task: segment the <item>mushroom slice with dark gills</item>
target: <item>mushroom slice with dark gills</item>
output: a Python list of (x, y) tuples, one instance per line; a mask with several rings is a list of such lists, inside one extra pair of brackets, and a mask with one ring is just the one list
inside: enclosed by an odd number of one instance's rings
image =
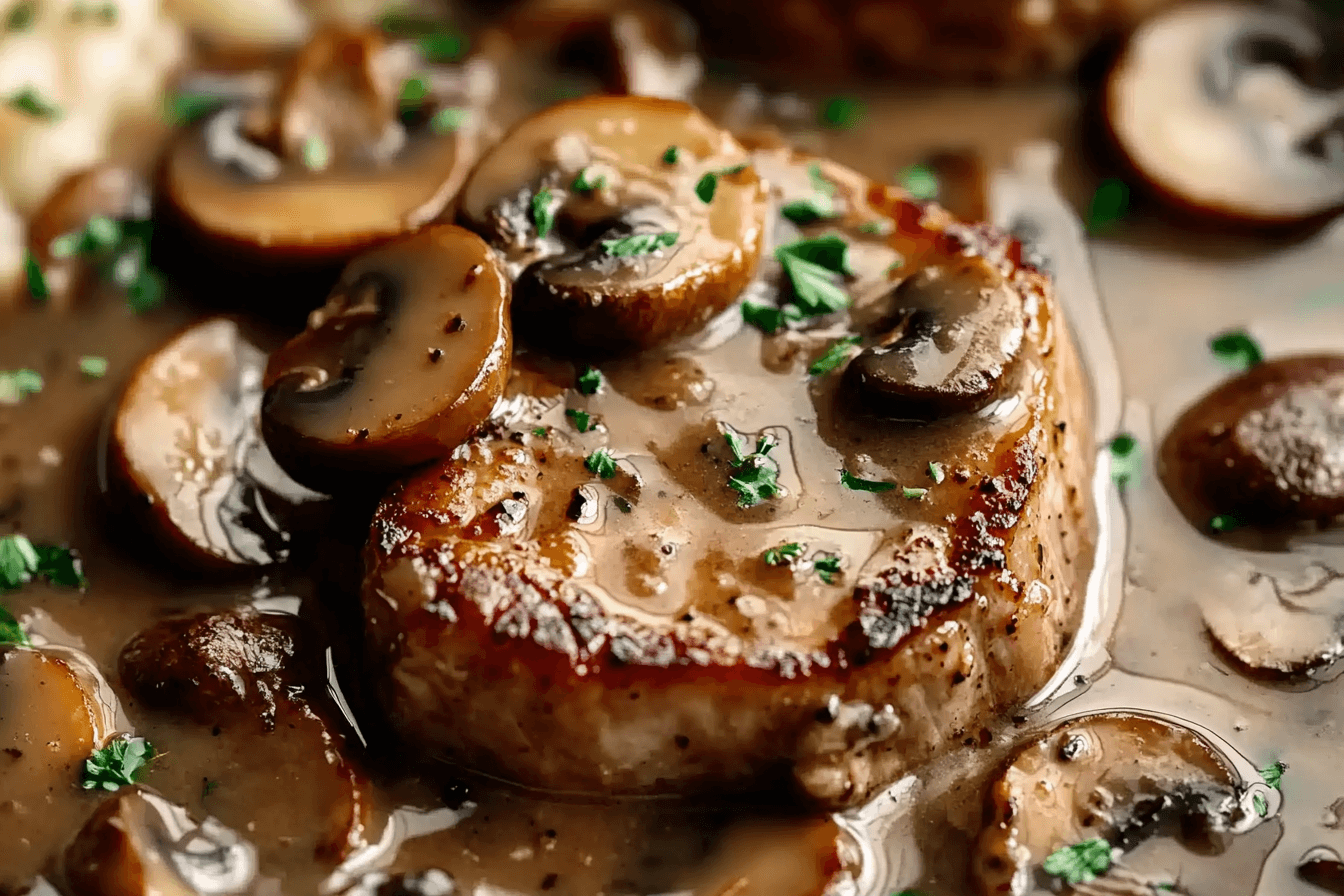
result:
[(1344, 88), (1328, 80), (1328, 35), (1303, 16), (1247, 3), (1183, 4), (1147, 22), (1136, 31), (1108, 78), (1104, 94), (1106, 120), (1113, 140), (1138, 173), (1167, 199), (1187, 209), (1246, 224), (1290, 224), (1318, 218), (1344, 208)]
[(249, 892), (257, 873), (257, 850), (213, 817), (198, 823), (185, 810), (146, 787), (133, 785), (107, 798), (83, 827), (63, 856), (64, 877), (74, 891), (87, 896), (228, 896)]
[(1159, 475), (1170, 496), (1195, 527), (1206, 533), (1246, 525), (1286, 528), (1305, 525), (1329, 526), (1344, 514), (1344, 356), (1320, 355), (1282, 358), (1258, 364), (1212, 390), (1183, 413), (1165, 437), (1158, 460)]
[(390, 473), (447, 455), (474, 432), (500, 397), (509, 373), (512, 339), (509, 315), (510, 285), (494, 252), (475, 234), (451, 225), (436, 225), (364, 254), (348, 266), (325, 306), (310, 314), (308, 328), (272, 355), (267, 369), (263, 427), (267, 443), (285, 468), (305, 482), (331, 482), (347, 475)]
[[(1108, 857), (1112, 848), (1129, 850), (1148, 837), (1173, 833), (1195, 842), (1229, 833), (1243, 817), (1238, 778), (1221, 755), (1194, 732), (1156, 719), (1124, 714), (1087, 716), (1067, 722), (1020, 751), (989, 785), (986, 825), (973, 855), (973, 871), (983, 896), (1025, 896), (1036, 891), (1036, 876), (1044, 861), (1056, 851), (1101, 839)], [(1151, 888), (1101, 889), (1094, 892), (1149, 892)]]
[(291, 532), (325, 497), (296, 483), (279, 468), (261, 438), (259, 417), (266, 355), (231, 318), (216, 317), (191, 326), (144, 360), (132, 375), (116, 409), (106, 449), (105, 489), (114, 508), (135, 518), (169, 550), (171, 558), (187, 569), (221, 569), (269, 565), (287, 558), (292, 542)]
[[(156, 783), (168, 796), (190, 806), (200, 799), (207, 812), (236, 830), (246, 830), (258, 849), (263, 870), (297, 855), (335, 863), (365, 844), (372, 818), (371, 785), (352, 760), (344, 733), (331, 721), (339, 716), (329, 704), (320, 652), (298, 617), (241, 609), (165, 620), (133, 637), (119, 656), (121, 681), (144, 713), (143, 725), (160, 750)], [(203, 792), (200, 778), (181, 778), (173, 755), (192, 756), (191, 768), (210, 767), (214, 784)], [(286, 795), (279, 804), (272, 797), (278, 792)]]
[(296, 57), (268, 105), (227, 107), (199, 126), (183, 131), (168, 151), (163, 174), (163, 194), (169, 206), (202, 245), (225, 258), (293, 262), (342, 261), (361, 249), (415, 229), (445, 213), (475, 159), (482, 132), (481, 100), (468, 68), (447, 71), (425, 64), (411, 45), (389, 44), (376, 32), (329, 27), (318, 31)]
[[(392, 723), (408, 743), (428, 753), (536, 787), (593, 793), (724, 792), (788, 785), (827, 805), (856, 802), (950, 746), (988, 735), (1004, 710), (1027, 700), (1054, 672), (1073, 635), (1091, 550), (1089, 401), (1078, 363), (1045, 277), (1020, 263), (1017, 244), (848, 172), (836, 195), (843, 215), (821, 224), (855, 241), (855, 303), (828, 316), (827, 330), (799, 330), (768, 337), (750, 326), (679, 344), (674, 356), (705, 385), (692, 401), (640, 402), (625, 366), (646, 361), (656, 379), (668, 356), (656, 351), (620, 360), (622, 374), (580, 394), (567, 364), (516, 378), (497, 416), (450, 457), (394, 485), (377, 511), (365, 555), (364, 602), (371, 668)], [(1009, 412), (958, 416), (925, 427), (854, 412), (839, 374), (805, 375), (816, 354), (887, 296), (904, 269), (888, 270), (896, 253), (914, 270), (982, 256), (1001, 268), (1005, 282), (1030, 295)], [(762, 364), (767, 342), (794, 337), (809, 349)], [(858, 228), (878, 222), (881, 236)]]
[(765, 191), (741, 145), (698, 111), (684, 103), (641, 97), (590, 97), (553, 106), (518, 125), (474, 170), (461, 196), (460, 219), (502, 252), (516, 275), (514, 317), (521, 339), (559, 353), (621, 353), (643, 349), (695, 330), (734, 301), (750, 279), (760, 253), (766, 210)]

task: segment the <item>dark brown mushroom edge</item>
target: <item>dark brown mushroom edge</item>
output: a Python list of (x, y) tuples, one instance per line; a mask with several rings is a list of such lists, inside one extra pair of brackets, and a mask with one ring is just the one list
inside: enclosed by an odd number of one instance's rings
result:
[(1041, 866), (1055, 852), (1083, 844), (1103, 850), (1108, 859), (1098, 863), (1107, 879), (1085, 893), (1156, 892), (1170, 880), (1146, 880), (1139, 874), (1116, 864), (1108, 857), (1127, 851), (1153, 836), (1177, 836), (1202, 852), (1221, 839), (1227, 839), (1245, 812), (1239, 779), (1220, 754), (1195, 732), (1157, 719), (1125, 714), (1087, 716), (1066, 722), (1017, 753), (989, 786), (986, 813), (989, 820), (972, 856), (975, 879), (983, 896), (1024, 896), (1036, 892)]
[(460, 74), (438, 72), (409, 45), (388, 43), (378, 32), (329, 27), (319, 31), (295, 57), (286, 76), (267, 104), (230, 106), (179, 135), (167, 152), (162, 179), (163, 195), (173, 215), (217, 256), (284, 262), (344, 261), (359, 250), (418, 228), (445, 213), (477, 155), (482, 110), (472, 107)]
[(765, 234), (766, 192), (741, 145), (697, 110), (681, 102), (641, 97), (589, 97), (553, 106), (518, 125), (474, 169), (460, 197), (460, 219), (502, 253), (516, 279), (514, 321), (521, 339), (561, 354), (633, 352), (697, 330), (736, 299), (752, 276)]
[(116, 408), (105, 450), (104, 488), (113, 511), (137, 521), (174, 562), (186, 570), (218, 570), (271, 565), (289, 557), (294, 538), (325, 497), (296, 483), (276, 464), (261, 437), (260, 421), (266, 353), (247, 337), (236, 320), (218, 316), (193, 325), (146, 358), (132, 374)]
[[(608, 160), (609, 189), (654, 189), (659, 214), (724, 220), (739, 234), (762, 182), (771, 184), (770, 247), (735, 312), (684, 340), (658, 344), (707, 312), (685, 317), (686, 295), (659, 287), (673, 314), (637, 332), (622, 258), (605, 259), (582, 275), (604, 299), (597, 305), (540, 289), (538, 267), (593, 253), (591, 247), (523, 265), (514, 320), (546, 319), (551, 338), (586, 338), (598, 348), (656, 346), (609, 366), (621, 376), (517, 354), (510, 389), (483, 431), (445, 460), (393, 487), (378, 510), (367, 547), (364, 601), (373, 667), (392, 724), (415, 749), (532, 786), (592, 793), (741, 791), (785, 785), (822, 804), (851, 804), (953, 745), (982, 738), (1047, 681), (1070, 645), (1078, 622), (1093, 541), (1087, 389), (1047, 277), (1022, 262), (1020, 244), (834, 164), (775, 149), (712, 157), (684, 136), (698, 116), (675, 104), (590, 100), (560, 106), (522, 126), (470, 181), (463, 211), (517, 259), (562, 248), (572, 236), (538, 238), (528, 211), (541, 188), (569, 195), (573, 177)], [(725, 163), (748, 167), (721, 179), (712, 205), (671, 187)], [(910, 355), (878, 386), (844, 370), (888, 349)], [(659, 283), (686, 266), (673, 256), (652, 263)], [(674, 163), (661, 159), (661, 144), (684, 141)], [(728, 239), (686, 247), (700, 258)], [(584, 198), (567, 198), (557, 223)]]
[(398, 472), (448, 454), (475, 432), (499, 400), (508, 378), (512, 348), (509, 281), (495, 253), (475, 234), (451, 225), (435, 225), (364, 254), (348, 266), (325, 306), (311, 313), (307, 329), (273, 354), (268, 365), (262, 425), (267, 443), (289, 473), (306, 482), (337, 484), (343, 478)]
[(1328, 35), (1304, 15), (1246, 3), (1183, 4), (1148, 21), (1137, 30), (1107, 78), (1103, 102), (1108, 131), (1125, 159), (1160, 196), (1185, 210), (1245, 225), (1290, 225), (1326, 218), (1344, 206), (1344, 116), (1344, 91), (1328, 58)]

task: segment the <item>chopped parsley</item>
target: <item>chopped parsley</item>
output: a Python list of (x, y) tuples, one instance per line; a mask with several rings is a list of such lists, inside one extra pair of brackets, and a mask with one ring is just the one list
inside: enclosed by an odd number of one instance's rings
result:
[(838, 96), (826, 101), (820, 111), (820, 122), (823, 126), (834, 129), (847, 130), (855, 128), (864, 119), (866, 112), (866, 108), (863, 102), (852, 97)]
[(13, 32), (26, 31), (33, 25), (36, 15), (36, 0), (20, 0), (10, 8), (5, 19), (5, 30)]
[(594, 428), (592, 421), (591, 415), (584, 411), (576, 409), (567, 409), (564, 414), (572, 420), (575, 427), (580, 433), (584, 433), (588, 432)]
[(127, 299), (129, 307), (137, 313), (143, 313), (161, 304), (164, 296), (165, 288), (161, 274), (145, 266), (136, 279), (127, 286)]
[(1217, 359), (1241, 370), (1248, 369), (1263, 362), (1264, 356), (1258, 342), (1243, 329), (1236, 329), (1223, 332), (1211, 338), (1209, 344), (1211, 351)]
[(40, 374), (31, 369), (24, 368), (12, 371), (0, 371), (0, 405), (11, 405), (20, 403), (23, 399), (42, 390), (44, 382)]
[(796, 542), (790, 542), (765, 550), (762, 555), (762, 559), (767, 565), (772, 567), (787, 566), (800, 557), (803, 551), (803, 546)]
[(903, 497), (910, 500), (922, 500), (928, 494), (929, 489), (925, 487), (902, 487), (902, 493)]
[(18, 533), (0, 538), (0, 591), (18, 589), (38, 576), (60, 586), (82, 589), (86, 583), (81, 560), (76, 552), (64, 547), (43, 544), (35, 545), (24, 535)]
[(739, 165), (708, 172), (701, 176), (695, 185), (695, 192), (698, 198), (705, 204), (709, 204), (715, 196), (719, 177), (737, 173), (745, 169), (746, 164)]
[(549, 188), (543, 188), (533, 196), (531, 207), (532, 220), (536, 228), (538, 237), (544, 239), (551, 233), (554, 225), (555, 211), (553, 194)]
[(859, 232), (869, 235), (876, 235), (881, 236), (890, 234), (894, 229), (894, 225), (889, 221), (882, 218), (863, 222), (858, 228)]
[(894, 483), (865, 479), (854, 476), (846, 470), (840, 470), (840, 481), (844, 487), (851, 490), (878, 493), (889, 491), (897, 487)]
[(1287, 769), (1287, 765), (1279, 760), (1264, 768), (1258, 769), (1258, 772), (1265, 783), (1276, 790), (1281, 789), (1281, 783), (1283, 775)]
[(99, 789), (114, 791), (134, 784), (154, 755), (154, 748), (146, 739), (138, 738), (122, 738), (112, 741), (107, 747), (95, 751), (84, 763), (81, 779), (82, 787), (87, 790)]
[(777, 481), (778, 467), (766, 456), (777, 444), (769, 435), (763, 435), (758, 439), (754, 451), (748, 453), (746, 441), (733, 430), (725, 430), (724, 436), (733, 456), (733, 464), (728, 483), (738, 494), (738, 506), (745, 509), (755, 506), (780, 494), (780, 488)]
[(1110, 868), (1112, 861), (1112, 847), (1105, 839), (1093, 838), (1055, 851), (1044, 860), (1042, 867), (1045, 872), (1062, 879), (1068, 884), (1073, 885), (1090, 882)]
[(301, 151), (301, 157), (304, 167), (310, 171), (324, 171), (330, 163), (330, 150), (325, 140), (317, 134), (312, 134), (305, 139)]
[(599, 449), (588, 455), (583, 464), (587, 470), (603, 479), (609, 479), (615, 476), (617, 471), (616, 462), (607, 449)]
[(21, 646), (30, 646), (31, 642), (18, 621), (4, 606), (0, 606), (0, 645), (15, 644)]
[(945, 478), (945, 473), (943, 465), (939, 462), (929, 462), (927, 470), (929, 476), (935, 484), (941, 484)]
[(679, 160), (680, 154), (679, 148), (675, 145), (670, 145), (663, 153), (661, 158), (664, 163), (670, 165), (676, 164)]
[(220, 783), (221, 782), (204, 777), (202, 785), (201, 798), (204, 799), (210, 796), (213, 791), (218, 788)]
[(59, 119), (63, 114), (60, 108), (44, 99), (33, 86), (26, 86), (8, 98), (7, 102), (10, 107), (31, 117), (47, 120)]
[(1125, 182), (1116, 178), (1107, 178), (1098, 185), (1090, 203), (1087, 222), (1089, 232), (1095, 233), (1123, 218), (1128, 210), (1130, 199), (1130, 190)]
[(1241, 523), (1239, 519), (1234, 515), (1230, 514), (1217, 514), (1212, 517), (1209, 522), (1209, 526), (1214, 532), (1224, 533), (1232, 531), (1240, 527)]
[(443, 63), (452, 62), (462, 57), (466, 51), (468, 44), (466, 36), (456, 31), (440, 30), (420, 37), (417, 43), (426, 60), (432, 63)]
[(606, 186), (607, 182), (605, 175), (599, 173), (593, 176), (591, 167), (585, 167), (578, 172), (571, 187), (577, 192), (589, 192), (602, 189)]
[(119, 221), (102, 215), (94, 215), (89, 219), (81, 230), (63, 234), (53, 239), (48, 248), (50, 254), (55, 258), (67, 258), (79, 255), (95, 255), (115, 247), (123, 238), (122, 226)]
[(1257, 793), (1252, 796), (1252, 804), (1259, 817), (1263, 818), (1267, 816), (1268, 812), (1268, 803), (1262, 794)]
[(781, 211), (784, 216), (796, 224), (804, 225), (835, 215), (834, 197), (835, 187), (822, 174), (819, 164), (813, 163), (808, 166), (809, 176), (811, 180), (813, 191), (812, 195), (804, 199), (792, 201), (784, 205)]
[(811, 239), (800, 240), (780, 246), (776, 251), (776, 257), (783, 263), (788, 258), (802, 260), (818, 266), (830, 272), (853, 276), (854, 272), (849, 262), (849, 246), (842, 237), (834, 233)]
[(26, 250), (24, 261), (26, 280), (26, 284), (30, 295), (35, 301), (44, 302), (50, 297), (50, 290), (41, 266), (32, 252)]
[(101, 378), (106, 375), (108, 368), (108, 362), (106, 358), (98, 356), (84, 356), (80, 358), (78, 363), (80, 372), (87, 377), (96, 379)]
[(1138, 443), (1133, 435), (1126, 433), (1122, 433), (1115, 436), (1111, 441), (1109, 447), (1111, 462), (1110, 467), (1112, 480), (1119, 486), (1123, 487), (1136, 477), (1139, 471), (1140, 455)]
[(800, 321), (805, 316), (798, 308), (790, 304), (780, 306), (748, 301), (742, 304), (743, 318), (745, 322), (758, 328), (770, 336), (779, 330), (787, 323)]
[(584, 368), (577, 378), (577, 388), (580, 393), (586, 395), (592, 395), (597, 393), (603, 384), (602, 374), (595, 368), (590, 366)]
[(679, 237), (679, 232), (663, 232), (657, 233), (633, 234), (623, 238), (601, 241), (604, 252), (614, 257), (628, 257), (649, 254), (674, 245)]
[(458, 107), (446, 107), (439, 110), (430, 118), (429, 125), (432, 132), (439, 135), (455, 132), (467, 124), (471, 118), (471, 113), (469, 109)]
[(841, 573), (841, 559), (838, 555), (824, 554), (818, 556), (812, 561), (814, 569), (826, 584), (834, 584), (837, 578)]
[(227, 99), (213, 94), (198, 92), (177, 92), (166, 99), (164, 113), (169, 123), (178, 126), (188, 125), (215, 113), (227, 104)]
[(547, 428), (543, 426), (539, 426), (532, 429), (532, 434), (537, 437), (545, 437), (548, 433)]
[(779, 258), (793, 290), (793, 303), (806, 316), (819, 316), (843, 310), (849, 306), (850, 300), (846, 292), (836, 284), (830, 271), (822, 266), (798, 256), (781, 254)]
[(899, 176), (900, 183), (904, 190), (917, 200), (926, 201), (937, 199), (940, 189), (939, 180), (936, 173), (930, 166), (923, 164), (915, 164), (904, 169)]
[(404, 82), (398, 97), (398, 109), (402, 116), (412, 115), (422, 107), (430, 95), (430, 88), (425, 78), (417, 75), (409, 78)]
[(855, 335), (851, 335), (837, 340), (829, 346), (825, 353), (809, 366), (808, 373), (812, 376), (821, 376), (832, 372), (844, 363), (851, 353), (852, 349), (860, 343), (862, 337)]

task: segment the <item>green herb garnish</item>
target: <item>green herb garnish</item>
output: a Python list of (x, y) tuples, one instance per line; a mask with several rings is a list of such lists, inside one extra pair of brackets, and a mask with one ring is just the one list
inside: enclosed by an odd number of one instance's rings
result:
[(635, 234), (622, 238), (602, 241), (603, 251), (614, 257), (628, 257), (649, 254), (674, 245), (680, 236), (676, 231), (656, 233)]
[(534, 195), (531, 204), (532, 219), (537, 231), (538, 238), (545, 239), (553, 230), (555, 213), (553, 194), (549, 188), (543, 188)]
[(945, 473), (943, 465), (938, 461), (928, 463), (927, 471), (929, 476), (935, 484), (941, 484), (945, 478)]
[(106, 358), (98, 356), (84, 356), (79, 359), (78, 365), (80, 372), (87, 377), (96, 379), (101, 378), (106, 375), (108, 368), (108, 362)]
[(576, 429), (581, 433), (585, 433), (594, 428), (591, 416), (586, 412), (576, 409), (567, 409), (565, 412), (566, 416), (572, 420)]
[(850, 303), (848, 294), (836, 284), (830, 271), (825, 267), (797, 256), (784, 254), (778, 256), (792, 287), (794, 304), (804, 316), (820, 316), (846, 309)]
[(81, 561), (77, 553), (67, 548), (54, 545), (35, 545), (25, 536), (17, 533), (0, 538), (0, 590), (12, 590), (23, 586), (36, 577), (41, 577), (56, 585), (82, 589), (86, 583)]
[(24, 368), (12, 371), (0, 371), (0, 405), (7, 404), (11, 405), (20, 403), (27, 396), (38, 393), (43, 389), (44, 381), (40, 374), (31, 369)]
[(1252, 804), (1259, 817), (1263, 818), (1267, 816), (1268, 812), (1268, 802), (1261, 793), (1255, 793), (1252, 797)]
[(841, 572), (841, 558), (837, 555), (828, 555), (820, 555), (813, 560), (813, 568), (826, 584), (833, 584)]
[(1232, 531), (1240, 527), (1241, 523), (1239, 519), (1234, 515), (1230, 514), (1217, 514), (1212, 517), (1209, 522), (1210, 527), (1214, 532), (1224, 533)]
[(50, 296), (50, 290), (41, 266), (31, 251), (25, 250), (24, 264), (25, 268), (26, 284), (30, 295), (36, 302), (45, 302)]
[(663, 162), (669, 165), (676, 164), (679, 160), (679, 148), (675, 145), (669, 145), (661, 157)]
[(617, 471), (616, 462), (607, 449), (597, 449), (585, 459), (584, 466), (588, 471), (597, 475), (602, 479), (608, 479), (614, 477)]
[(578, 172), (571, 187), (577, 192), (588, 192), (603, 189), (607, 183), (605, 175), (599, 173), (594, 176), (590, 167), (585, 167)]
[(878, 493), (889, 491), (897, 487), (894, 483), (865, 479), (854, 476), (845, 470), (841, 470), (840, 482), (843, 486), (851, 490)]
[(32, 117), (48, 120), (59, 119), (63, 113), (59, 107), (47, 101), (31, 86), (26, 86), (8, 98), (7, 102), (10, 107)]
[(0, 605), (0, 645), (9, 644), (15, 644), (21, 646), (31, 646), (30, 641), (17, 619), (4, 607)]
[(547, 428), (539, 426), (532, 429), (532, 434), (537, 437), (545, 437), (548, 432)]
[(802, 555), (803, 545), (792, 541), (764, 551), (761, 559), (769, 566), (773, 567), (786, 566)]
[(1287, 765), (1279, 760), (1264, 768), (1258, 769), (1258, 772), (1266, 784), (1277, 790), (1281, 789), (1281, 783), (1283, 775), (1287, 769)]
[(208, 778), (203, 778), (201, 797), (203, 799), (209, 797), (214, 790), (218, 788), (220, 782)]
[(800, 321), (805, 316), (796, 306), (789, 304), (779, 306), (747, 301), (742, 304), (743, 317), (745, 322), (758, 328), (767, 334), (773, 334), (787, 323)]
[(440, 135), (454, 132), (466, 125), (471, 118), (471, 113), (469, 109), (457, 107), (446, 107), (437, 111), (430, 119), (429, 126), (432, 132)]
[(162, 304), (165, 293), (165, 287), (162, 275), (158, 272), (147, 267), (143, 267), (137, 276), (127, 287), (127, 301), (130, 308), (137, 313), (143, 313)]
[(783, 263), (786, 258), (799, 259), (821, 267), (830, 272), (853, 276), (854, 272), (849, 261), (849, 245), (841, 236), (832, 233), (817, 238), (801, 240), (783, 245), (776, 249), (776, 257)]
[(100, 789), (116, 792), (120, 787), (133, 785), (154, 755), (154, 748), (146, 739), (136, 737), (113, 740), (106, 748), (94, 751), (90, 758), (85, 760), (81, 780), (82, 787), (87, 790)]
[(864, 221), (858, 228), (859, 232), (870, 235), (876, 235), (881, 236), (890, 234), (893, 231), (894, 227), (890, 221), (883, 219)]
[(165, 116), (170, 124), (181, 126), (188, 125), (215, 113), (226, 105), (228, 101), (224, 98), (213, 94), (194, 92), (177, 92), (166, 99), (164, 107)]
[(813, 163), (807, 166), (814, 193), (807, 198), (786, 203), (781, 210), (782, 214), (792, 222), (801, 225), (812, 223), (820, 219), (832, 217), (835, 213), (834, 201), (835, 187), (822, 174), (819, 164)]
[(36, 0), (20, 0), (10, 8), (5, 20), (5, 30), (15, 32), (28, 30), (35, 21), (36, 13)]
[(311, 134), (305, 140), (301, 149), (301, 160), (305, 168), (310, 171), (323, 171), (328, 167), (330, 160), (330, 150), (325, 140), (317, 134)]
[(445, 63), (455, 61), (463, 56), (466, 51), (468, 44), (466, 36), (454, 31), (439, 31), (434, 33), (424, 35), (419, 38), (417, 43), (426, 60), (432, 63)]
[(928, 494), (929, 489), (925, 487), (903, 487), (902, 490), (903, 497), (910, 500), (922, 500)]
[(861, 342), (861, 336), (854, 335), (842, 338), (832, 343), (825, 353), (809, 366), (808, 373), (812, 376), (819, 376), (827, 374), (835, 370), (849, 357), (851, 350)]
[(778, 495), (781, 491), (777, 481), (778, 469), (767, 456), (777, 443), (769, 436), (761, 436), (758, 440), (754, 451), (748, 453), (746, 440), (730, 429), (723, 434), (733, 456), (733, 468), (729, 476), (728, 485), (738, 493), (738, 507), (743, 508), (752, 507)]
[(1088, 216), (1088, 231), (1095, 233), (1124, 217), (1128, 209), (1130, 198), (1130, 190), (1125, 182), (1116, 178), (1107, 178), (1099, 184), (1091, 200)]
[(1112, 439), (1109, 446), (1111, 461), (1110, 467), (1112, 480), (1122, 488), (1138, 476), (1140, 465), (1140, 454), (1137, 440), (1130, 433), (1120, 433)]
[(603, 379), (600, 371), (590, 366), (584, 369), (577, 378), (577, 388), (580, 393), (586, 395), (592, 395), (597, 393), (603, 384)]
[(1105, 839), (1093, 838), (1055, 851), (1044, 860), (1042, 867), (1045, 872), (1062, 879), (1070, 885), (1090, 882), (1110, 868), (1112, 861), (1112, 847)]
[(853, 129), (862, 121), (866, 113), (866, 108), (863, 102), (851, 97), (837, 96), (826, 101), (820, 112), (820, 123), (824, 126), (831, 128), (845, 130)]
[(1243, 329), (1227, 331), (1212, 337), (1209, 344), (1211, 352), (1221, 361), (1242, 370), (1248, 369), (1263, 362), (1264, 356), (1258, 342)]
[(409, 78), (403, 82), (398, 98), (398, 110), (402, 116), (413, 114), (421, 108), (430, 95), (430, 89), (427, 80), (422, 76), (417, 75)]
[(915, 164), (904, 169), (899, 176), (900, 183), (903, 188), (912, 198), (923, 201), (930, 201), (938, 198), (940, 187), (938, 176), (930, 166), (923, 164)]
[(54, 585), (82, 590), (87, 584), (87, 579), (83, 571), (82, 559), (74, 550), (56, 545), (36, 544), (35, 548), (38, 558), (37, 574)]

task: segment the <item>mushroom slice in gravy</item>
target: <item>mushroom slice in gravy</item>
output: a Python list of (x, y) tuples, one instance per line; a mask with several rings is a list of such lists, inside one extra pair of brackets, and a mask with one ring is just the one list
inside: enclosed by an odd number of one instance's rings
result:
[[(330, 28), (319, 31), (293, 61), (290, 71), (268, 107), (230, 107), (178, 136), (167, 153), (163, 179), (164, 198), (201, 240), (226, 250), (277, 259), (342, 259), (363, 248), (417, 228), (441, 215), (457, 192), (477, 153), (479, 109), (464, 110), (460, 120), (436, 114), (455, 107), (453, 90), (439, 90), (435, 73), (402, 47), (387, 44), (376, 32)], [(404, 85), (415, 80), (415, 107), (403, 110)]]
[(988, 822), (973, 853), (973, 871), (983, 896), (1024, 896), (1035, 891), (1035, 876), (1045, 859), (1058, 850), (1100, 838), (1110, 847), (1126, 849), (1166, 828), (1179, 824), (1182, 834), (1215, 834), (1226, 830), (1240, 815), (1236, 776), (1213, 748), (1191, 731), (1155, 719), (1133, 715), (1109, 714), (1084, 717), (1065, 723), (1018, 753), (990, 786), (987, 809)]
[(261, 438), (259, 426), (265, 353), (247, 338), (235, 320), (217, 316), (191, 326), (148, 357), (134, 371), (117, 406), (108, 443), (106, 488), (113, 507), (139, 520), (170, 552), (171, 557), (188, 569), (223, 569), (274, 564), (288, 556), (290, 545), (289, 523), (324, 497), (295, 483), (278, 467)]
[(362, 255), (348, 266), (325, 306), (311, 313), (307, 329), (272, 355), (266, 371), (267, 388), (262, 424), (267, 443), (280, 461), (297, 478), (321, 482), (338, 473), (359, 475), (393, 472), (447, 455), (478, 428), (503, 392), (511, 359), (510, 284), (494, 252), (475, 234), (451, 225), (436, 225)]
[(559, 353), (621, 353), (646, 348), (697, 329), (736, 299), (753, 274), (764, 236), (766, 193), (743, 147), (701, 113), (685, 103), (642, 97), (588, 97), (551, 107), (518, 125), (475, 169), (461, 193), (460, 218), (502, 252), (516, 274), (514, 319), (521, 338)]
[(249, 891), (257, 872), (256, 850), (213, 817), (197, 824), (184, 809), (145, 787), (133, 785), (107, 798), (83, 827), (63, 856), (65, 879), (82, 896), (231, 896)]
[(1344, 206), (1344, 90), (1325, 91), (1308, 70), (1327, 67), (1327, 33), (1313, 29), (1308, 17), (1246, 3), (1183, 4), (1140, 26), (1108, 77), (1104, 97), (1107, 125), (1118, 147), (1138, 172), (1163, 196), (1185, 208), (1248, 224), (1288, 224), (1319, 218)]

